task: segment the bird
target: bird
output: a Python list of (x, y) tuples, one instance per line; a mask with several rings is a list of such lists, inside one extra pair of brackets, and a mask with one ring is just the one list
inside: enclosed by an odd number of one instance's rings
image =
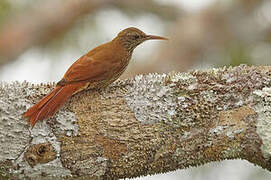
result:
[(130, 61), (133, 52), (136, 47), (145, 41), (150, 40), (168, 40), (167, 38), (154, 35), (148, 35), (137, 28), (133, 27), (130, 27), (120, 31), (114, 39), (91, 50), (86, 54), (82, 56), (69, 67), (61, 80), (57, 83), (55, 88), (44, 97), (37, 103), (28, 109), (23, 115), (24, 118), (27, 118), (33, 129), (37, 121), (41, 121), (47, 119), (55, 114), (65, 103), (71, 96), (85, 89), (100, 89), (105, 87), (117, 80), (126, 69)]

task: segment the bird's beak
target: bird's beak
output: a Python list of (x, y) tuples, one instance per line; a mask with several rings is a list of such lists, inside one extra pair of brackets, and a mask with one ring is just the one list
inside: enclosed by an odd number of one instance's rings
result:
[(169, 39), (164, 37), (152, 35), (147, 35), (146, 38), (146, 40), (150, 40), (154, 39), (161, 40), (167, 40)]

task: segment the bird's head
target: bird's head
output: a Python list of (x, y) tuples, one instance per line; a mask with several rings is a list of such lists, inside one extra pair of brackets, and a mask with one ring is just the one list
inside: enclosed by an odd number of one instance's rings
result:
[(115, 39), (119, 40), (122, 45), (129, 51), (133, 51), (137, 46), (147, 40), (157, 39), (158, 40), (167, 40), (169, 39), (160, 36), (150, 35), (145, 34), (145, 33), (138, 29), (134, 27), (130, 27), (123, 30), (119, 33)]

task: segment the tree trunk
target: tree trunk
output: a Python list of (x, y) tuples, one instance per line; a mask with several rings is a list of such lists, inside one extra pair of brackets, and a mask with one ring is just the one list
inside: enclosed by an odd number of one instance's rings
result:
[(220, 161), (226, 159), (244, 159), (271, 171), (271, 163), (270, 159), (271, 151), (271, 66), (259, 67), (242, 65), (234, 68), (222, 68), (203, 71), (194, 71), (187, 73), (180, 73), (139, 75), (132, 79), (119, 81), (102, 90), (88, 90), (77, 94), (52, 118), (46, 121), (38, 122), (32, 130), (26, 121), (21, 116), (26, 109), (35, 103), (51, 90), (55, 84), (47, 84), (33, 85), (26, 82), (0, 83), (0, 177), (27, 178), (77, 178), (110, 179), (127, 178), (170, 171), (199, 165), (214, 161)]

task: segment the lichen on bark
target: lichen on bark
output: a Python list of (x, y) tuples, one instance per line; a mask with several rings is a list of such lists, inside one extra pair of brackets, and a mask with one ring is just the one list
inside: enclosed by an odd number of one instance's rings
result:
[[(270, 130), (271, 94), (269, 88), (271, 84), (271, 68), (241, 65), (237, 67), (222, 68), (182, 73), (140, 75), (132, 79), (118, 81), (103, 90), (87, 90), (73, 96), (59, 112), (56, 116), (46, 121), (40, 122), (32, 129), (28, 128), (26, 121), (21, 118), (21, 114), (31, 105), (36, 102), (53, 88), (55, 84), (32, 85), (28, 83), (1, 83), (0, 110), (0, 137), (7, 140), (5, 146), (10, 145), (10, 151), (4, 146), (0, 152), (0, 162), (9, 162), (13, 168), (9, 171), (15, 176), (24, 177), (53, 176), (56, 168), (59, 177), (85, 177), (99, 179), (111, 179), (135, 177), (149, 174), (153, 174), (200, 165), (212, 161), (219, 161), (225, 159), (244, 159), (269, 170), (271, 166)], [(25, 157), (33, 157), (27, 153), (30, 147), (38, 147), (44, 143), (50, 143), (49, 152), (56, 152), (55, 156), (29, 166)]]

